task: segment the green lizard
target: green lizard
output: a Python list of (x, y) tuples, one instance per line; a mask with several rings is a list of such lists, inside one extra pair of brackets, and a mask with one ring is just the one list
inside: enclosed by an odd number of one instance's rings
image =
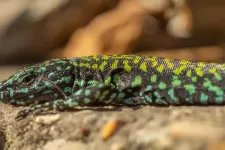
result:
[(6, 80), (0, 83), (0, 100), (5, 103), (16, 105), (30, 106), (19, 112), (18, 116), (25, 116), (32, 112), (36, 113), (52, 109), (57, 110), (69, 109), (78, 106), (84, 106), (96, 104), (117, 105), (166, 105), (221, 105), (225, 103), (225, 64), (208, 63), (200, 62), (194, 62), (156, 57), (152, 57), (131, 55), (115, 55), (111, 56), (92, 56), (77, 58), (65, 59), (67, 58), (54, 59), (22, 69)]

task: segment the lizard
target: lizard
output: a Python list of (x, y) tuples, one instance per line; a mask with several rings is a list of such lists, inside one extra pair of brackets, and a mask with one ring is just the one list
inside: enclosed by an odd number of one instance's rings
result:
[(28, 115), (32, 112), (37, 114), (44, 111), (53, 110), (65, 110), (79, 106), (104, 105), (129, 106), (146, 105), (168, 106), (173, 105), (221, 105), (225, 104), (225, 64), (201, 62), (173, 59), (149, 56), (127, 55), (104, 55), (100, 56), (91, 56), (72, 58), (61, 58), (53, 59), (26, 67), (22, 69), (4, 81), (0, 82), (0, 101), (13, 105), (27, 106), (17, 114), (20, 118)]

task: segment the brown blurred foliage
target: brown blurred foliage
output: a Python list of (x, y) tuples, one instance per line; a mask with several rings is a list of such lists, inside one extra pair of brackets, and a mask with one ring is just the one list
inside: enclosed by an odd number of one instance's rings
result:
[[(133, 52), (135, 48), (135, 45), (143, 32), (144, 25), (146, 21), (149, 21), (150, 23), (149, 29), (153, 30), (156, 29), (155, 34), (160, 31), (159, 26), (164, 25), (168, 32), (172, 36), (181, 38), (189, 37), (191, 31), (192, 25), (191, 13), (185, 2), (181, 2), (160, 0), (159, 1), (153, 0), (148, 1), (134, 0), (122, 0), (116, 8), (114, 9), (99, 15), (95, 18), (85, 27), (74, 32), (68, 44), (65, 49), (60, 56), (69, 57), (76, 57), (92, 55), (100, 55), (105, 54), (109, 55), (114, 54), (128, 54)], [(149, 16), (149, 14), (153, 15), (155, 18)], [(166, 22), (168, 22), (166, 27)], [(160, 22), (160, 18), (161, 20), (161, 25)]]
[[(219, 45), (224, 48), (224, 44), (219, 44), (224, 40), (225, 12), (225, 1), (221, 0), (217, 0), (213, 1), (209, 0), (111, 0), (53, 0), (49, 1), (37, 0), (33, 1), (25, 0), (10, 0), (6, 1), (0, 1), (0, 64), (24, 63), (42, 61), (50, 58), (61, 57), (74, 57), (91, 55), (114, 54), (124, 54), (141, 52), (139, 54), (148, 55), (163, 56), (183, 59), (213, 61), (223, 61), (225, 52), (217, 46)], [(196, 55), (199, 51), (201, 55)]]

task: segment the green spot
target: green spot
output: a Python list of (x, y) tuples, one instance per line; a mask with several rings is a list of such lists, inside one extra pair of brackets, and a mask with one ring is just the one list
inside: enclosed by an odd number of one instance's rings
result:
[(77, 96), (81, 95), (81, 94), (83, 90), (81, 90), (83, 89), (79, 90), (74, 94)]
[(185, 101), (191, 104), (193, 104), (193, 97), (187, 97), (186, 96)]
[(222, 78), (220, 74), (218, 73), (216, 68), (213, 68), (208, 71), (213, 74), (214, 74), (216, 79), (218, 80), (222, 80)]
[(173, 68), (173, 62), (172, 64), (170, 59), (165, 59), (165, 61), (168, 67), (171, 69)]
[(123, 93), (119, 93), (117, 97), (119, 99), (121, 99), (125, 97), (125, 94)]
[(202, 103), (206, 103), (207, 102), (209, 97), (207, 97), (209, 96), (203, 93), (201, 93), (200, 98), (200, 102)]
[(15, 91), (14, 90), (10, 90), (10, 97), (14, 97)]
[(174, 104), (179, 104), (179, 102), (177, 98), (174, 93), (174, 89), (170, 89), (168, 92), (168, 96), (169, 95), (171, 100), (173, 103)]
[(161, 105), (159, 104), (167, 105), (167, 102), (164, 100), (160, 98), (158, 98), (155, 100), (156, 104), (158, 104)]
[(184, 86), (189, 94), (189, 95), (193, 95), (195, 92), (196, 87), (192, 84), (188, 84), (184, 85)]
[(180, 86), (182, 82), (181, 80), (177, 79), (172, 81), (172, 86)]
[(147, 67), (146, 62), (144, 62), (140, 65), (140, 69), (145, 72), (147, 72)]
[(93, 56), (92, 58), (96, 61), (99, 61), (101, 59), (97, 56)]
[(101, 65), (100, 64), (99, 68), (102, 72), (107, 64), (106, 60), (105, 62), (104, 60)]
[(102, 84), (98, 84), (98, 88), (101, 88), (105, 85), (101, 83)]
[(105, 82), (103, 83), (108, 84), (111, 82), (111, 76), (108, 76), (105, 81)]
[(195, 82), (197, 82), (197, 77), (195, 75), (193, 78), (192, 76), (192, 81)]
[(78, 65), (78, 63), (76, 62), (74, 62), (74, 66), (77, 67)]
[(141, 57), (135, 57), (134, 62), (134, 64), (138, 64), (140, 60)]
[(160, 73), (162, 73), (164, 69), (164, 65), (162, 63), (158, 68), (157, 66), (157, 71)]
[(205, 82), (203, 84), (204, 87), (208, 87), (212, 86), (212, 85), (211, 81), (207, 78), (205, 78)]
[(90, 68), (90, 64), (88, 63), (80, 63), (80, 65), (79, 63), (80, 67), (85, 67)]
[(98, 67), (98, 65), (97, 64), (93, 64), (92, 67), (93, 69), (97, 69)]
[(125, 71), (130, 72), (132, 68), (129, 64), (129, 63), (126, 59), (124, 62), (123, 60), (124, 69)]
[(118, 66), (118, 60), (115, 60), (112, 64), (110, 68), (112, 69), (112, 70), (117, 68)]
[(187, 77), (191, 77), (192, 75), (192, 70), (188, 70), (187, 73)]
[(23, 101), (17, 101), (17, 104), (20, 105), (25, 106), (27, 104)]
[(224, 93), (223, 90), (222, 91), (219, 87), (215, 86), (212, 86), (208, 87), (208, 90), (212, 92), (216, 93), (217, 96), (223, 96)]
[(181, 65), (181, 66), (174, 70), (174, 73), (177, 75), (179, 75), (183, 72), (184, 68), (185, 70), (187, 66), (185, 65)]
[(224, 99), (223, 96), (218, 96), (220, 97), (216, 97), (216, 102), (215, 100), (216, 104), (221, 104), (222, 103)]
[(127, 98), (122, 101), (126, 104), (133, 104), (133, 102), (131, 98)]
[(85, 83), (85, 81), (83, 80), (80, 81), (80, 86), (83, 87)]
[(102, 58), (103, 60), (107, 60), (110, 59), (110, 56), (106, 55), (103, 55)]
[(29, 98), (34, 98), (34, 95), (29, 95)]
[(115, 83), (119, 83), (120, 81), (120, 76), (118, 75), (114, 75), (113, 78), (113, 82)]
[(61, 82), (71, 83), (69, 82), (72, 80), (70, 76), (65, 77), (61, 78)]
[(195, 67), (196, 74), (201, 77), (203, 76), (203, 72), (201, 68), (197, 67), (196, 69)]
[(3, 100), (4, 98), (3, 92), (0, 92), (0, 99)]
[(45, 83), (44, 81), (45, 86), (50, 87), (52, 86), (50, 82), (46, 81)]
[(71, 66), (67, 66), (66, 69), (66, 70), (70, 70), (71, 68)]
[(218, 74), (215, 74), (216, 79), (218, 80), (222, 80), (222, 79), (221, 75), (217, 73)]
[(148, 96), (144, 96), (145, 98), (146, 103), (152, 103), (152, 98)]
[(61, 71), (63, 69), (59, 66), (56, 67), (57, 71)]
[(44, 94), (48, 94), (52, 92), (49, 90), (47, 90), (42, 93)]
[(212, 68), (208, 71), (213, 74), (217, 73), (217, 69), (216, 68)]
[(150, 82), (154, 82), (153, 83), (157, 81), (157, 75), (152, 75), (150, 79), (152, 81)]
[(22, 88), (17, 91), (20, 93), (28, 93), (29, 91), (29, 89), (27, 88)]
[(158, 62), (154, 60), (153, 62), (152, 60), (152, 66), (155, 67), (157, 66)]
[[(69, 99), (68, 100), (63, 102), (66, 106), (67, 105), (72, 108), (72, 107), (80, 105), (79, 104), (79, 103), (75, 101), (74, 102), (72, 98), (71, 98)], [(57, 104), (56, 103), (52, 106), (55, 108), (57, 108)]]
[(46, 67), (41, 67), (42, 72), (43, 71), (46, 71), (47, 70)]
[(133, 87), (137, 87), (141, 85), (142, 81), (142, 78), (140, 76), (136, 76), (134, 81), (133, 81), (131, 86)]
[(88, 83), (88, 85), (92, 85), (100, 83), (96, 80), (89, 80)]
[(65, 87), (64, 90), (65, 93), (72, 93), (72, 88), (70, 87)]
[(155, 102), (157, 103), (155, 104), (166, 104), (167, 106), (167, 102), (163, 99), (162, 98), (159, 93), (160, 92), (155, 92), (157, 91), (153, 92), (153, 94), (156, 98)]
[(162, 90), (166, 89), (167, 86), (166, 85), (164, 82), (160, 82), (158, 86), (160, 90)]
[(13, 88), (7, 87), (7, 90), (9, 91), (13, 90), (11, 91), (14, 91)]
[(89, 103), (91, 102), (91, 99), (87, 98), (84, 98), (84, 103), (88, 104)]
[(148, 85), (145, 90), (146, 91), (151, 91), (152, 90), (152, 86), (150, 85)]

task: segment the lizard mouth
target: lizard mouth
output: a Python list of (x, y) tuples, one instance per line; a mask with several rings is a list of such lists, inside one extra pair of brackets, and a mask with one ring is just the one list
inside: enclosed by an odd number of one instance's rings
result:
[(27, 99), (27, 103), (30, 104), (31, 104), (35, 102), (42, 103), (49, 102), (54, 100), (54, 97), (51, 95), (40, 95), (42, 96), (37, 96), (31, 99), (29, 98)]
[(32, 104), (36, 102), (40, 103), (49, 101), (53, 101), (54, 100), (54, 96), (50, 95), (52, 94), (44, 95), (35, 95), (32, 99), (31, 97), (27, 97), (27, 94), (19, 95), (21, 96), (16, 96), (14, 97), (10, 96), (10, 91), (1, 91), (0, 94), (0, 101), (2, 101), (4, 103), (14, 103), (20, 105), (19, 103), (22, 101), (27, 105)]

